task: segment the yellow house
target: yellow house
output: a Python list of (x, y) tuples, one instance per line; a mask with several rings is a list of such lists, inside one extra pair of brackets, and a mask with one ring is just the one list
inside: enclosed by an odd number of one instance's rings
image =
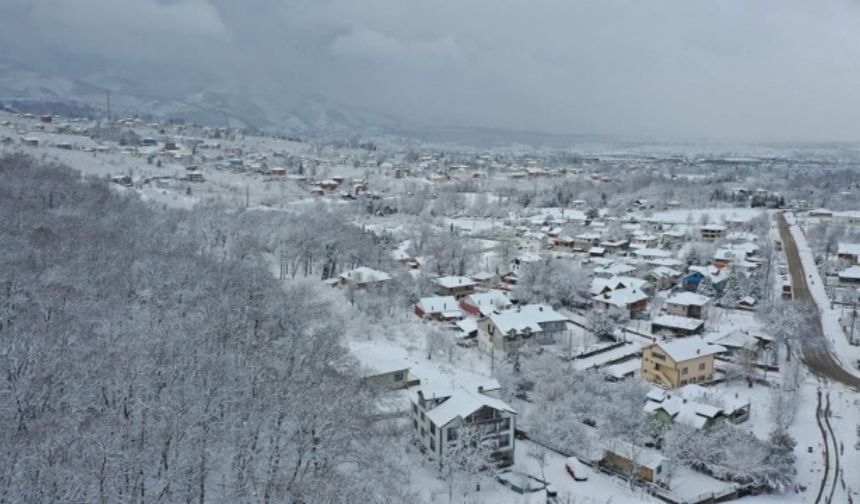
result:
[(645, 379), (655, 384), (668, 388), (675, 388), (692, 383), (700, 383), (708, 381), (712, 378), (714, 370), (714, 355), (726, 351), (725, 347), (709, 344), (698, 336), (670, 341), (656, 342), (643, 348), (642, 365), (642, 374)]

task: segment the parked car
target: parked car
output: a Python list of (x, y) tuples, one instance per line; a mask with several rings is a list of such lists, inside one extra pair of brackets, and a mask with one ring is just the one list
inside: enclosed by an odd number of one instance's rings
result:
[(565, 468), (568, 474), (576, 481), (584, 481), (588, 480), (589, 471), (586, 466), (575, 457), (568, 457), (565, 462)]

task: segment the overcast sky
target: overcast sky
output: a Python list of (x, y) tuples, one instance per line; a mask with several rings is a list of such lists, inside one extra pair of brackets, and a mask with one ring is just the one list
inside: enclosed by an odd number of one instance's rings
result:
[(482, 126), (570, 133), (593, 133), (749, 141), (860, 140), (860, 2), (844, 0), (803, 1), (787, 0), (593, 0), (0, 0), (0, 49), (45, 69), (82, 76), (110, 68), (143, 81), (153, 92), (186, 91), (200, 85), (254, 90), (276, 99), (299, 100), (307, 96), (321, 96), (425, 124), (448, 126)]

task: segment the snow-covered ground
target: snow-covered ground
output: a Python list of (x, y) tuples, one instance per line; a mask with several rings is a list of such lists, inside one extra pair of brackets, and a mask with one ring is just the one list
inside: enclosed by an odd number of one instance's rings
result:
[(851, 346), (840, 322), (841, 311), (831, 303), (826, 290), (826, 283), (822, 280), (815, 262), (814, 255), (802, 230), (793, 220), (790, 216), (786, 216), (790, 224), (790, 230), (797, 245), (804, 271), (808, 274), (807, 285), (821, 315), (822, 328), (835, 357), (841, 364), (843, 369), (856, 376), (860, 376), (860, 371), (857, 367), (860, 357), (860, 346)]

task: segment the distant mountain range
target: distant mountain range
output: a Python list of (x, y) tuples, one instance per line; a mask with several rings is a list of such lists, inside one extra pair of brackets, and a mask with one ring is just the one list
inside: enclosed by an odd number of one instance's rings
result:
[(306, 98), (298, 100), (286, 100), (282, 97), (268, 98), (261, 93), (221, 89), (201, 89), (179, 96), (154, 96), (145, 92), (130, 77), (109, 73), (100, 73), (81, 79), (50, 74), (33, 69), (20, 63), (0, 60), (0, 103), (7, 108), (33, 112), (82, 115), (94, 117), (107, 115), (107, 95), (110, 91), (112, 113), (118, 115), (138, 115), (165, 118), (180, 118), (198, 123), (306, 134), (335, 135), (341, 136), (360, 132), (364, 135), (383, 134), (402, 129), (401, 121), (385, 115), (358, 109), (323, 98)]

